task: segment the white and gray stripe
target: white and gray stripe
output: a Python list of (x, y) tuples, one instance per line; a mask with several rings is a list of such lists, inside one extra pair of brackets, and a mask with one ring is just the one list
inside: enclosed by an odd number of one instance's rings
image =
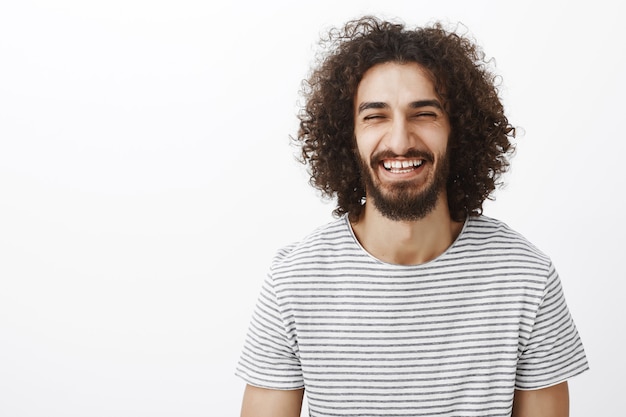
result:
[(482, 216), (468, 219), (459, 237), (445, 253), (429, 263), (413, 266), (386, 264), (372, 257), (359, 245), (345, 216), (317, 230), (301, 242), (280, 250), (263, 285), (236, 373), (251, 385), (276, 389), (305, 388), (311, 416), (510, 416), (514, 389), (537, 389), (561, 382), (587, 369), (587, 363), (582, 344), (566, 305), (559, 278), (550, 260), (520, 235), (501, 222)]

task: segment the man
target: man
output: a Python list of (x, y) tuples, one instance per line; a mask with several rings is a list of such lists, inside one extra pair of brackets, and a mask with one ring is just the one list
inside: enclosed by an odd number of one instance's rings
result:
[(584, 350), (564, 300), (559, 278), (549, 258), (503, 223), (482, 215), (482, 206), (507, 168), (515, 131), (505, 116), (492, 75), (479, 48), (470, 41), (437, 25), (416, 29), (366, 16), (330, 33), (328, 43), (332, 48), (306, 83), (307, 104), (299, 119), (303, 160), (309, 164), (312, 184), (337, 200), (337, 220), (314, 231), (309, 237), (278, 252), (263, 286), (236, 373), (247, 382), (241, 416), (299, 416), (305, 390), (311, 416), (569, 416), (567, 379), (588, 369)]

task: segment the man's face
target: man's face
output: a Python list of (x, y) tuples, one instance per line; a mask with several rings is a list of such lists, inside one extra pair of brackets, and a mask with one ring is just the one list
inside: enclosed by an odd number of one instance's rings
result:
[(424, 69), (415, 63), (401, 64), (390, 62), (373, 66), (364, 75), (357, 89), (354, 113), (355, 127), (354, 131), (368, 200), (385, 216), (393, 220), (408, 221), (421, 219), (434, 209), (441, 194), (445, 189), (448, 173), (447, 143), (450, 132), (450, 124), (442, 103), (435, 91), (434, 85)]

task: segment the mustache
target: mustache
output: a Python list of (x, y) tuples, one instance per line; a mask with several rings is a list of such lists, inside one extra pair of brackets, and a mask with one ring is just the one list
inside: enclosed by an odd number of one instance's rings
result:
[(433, 163), (434, 161), (434, 154), (428, 151), (423, 151), (412, 149), (401, 155), (389, 150), (380, 151), (372, 156), (370, 162), (371, 167), (375, 169), (384, 159), (402, 158), (411, 159), (415, 158), (424, 159), (425, 161)]

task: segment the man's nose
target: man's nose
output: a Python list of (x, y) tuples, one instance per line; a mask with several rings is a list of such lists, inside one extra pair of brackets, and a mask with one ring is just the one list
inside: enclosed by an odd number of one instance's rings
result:
[(397, 155), (404, 155), (407, 151), (415, 146), (408, 123), (405, 118), (396, 118), (391, 125), (387, 136), (386, 147)]

